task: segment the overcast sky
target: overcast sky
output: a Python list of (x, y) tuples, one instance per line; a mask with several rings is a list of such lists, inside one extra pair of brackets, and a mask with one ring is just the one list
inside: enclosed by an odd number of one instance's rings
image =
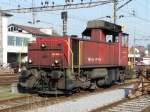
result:
[[(150, 24), (150, 0), (134, 0), (117, 12), (118, 17), (121, 15), (125, 16), (124, 17), (117, 20), (117, 23), (123, 25), (124, 27), (124, 31), (130, 34), (130, 45), (134, 44), (133, 43), (133, 37), (140, 39), (143, 38), (150, 38), (150, 32), (149, 28)], [(80, 35), (85, 28), (86, 26), (87, 21), (90, 20), (99, 18), (107, 16), (112, 16), (112, 12), (113, 12), (112, 8), (112, 4), (106, 4), (108, 5), (98, 6), (93, 8), (85, 9), (69, 10), (68, 13), (68, 18), (69, 16), (68, 23), (68, 34), (75, 34)], [(62, 23), (60, 15), (60, 11), (54, 12), (48, 12), (36, 13), (36, 20), (40, 20), (42, 22), (37, 24), (34, 26), (41, 27), (52, 27), (60, 33), (62, 32)], [(0, 5), (1, 9), (8, 9), (17, 8), (18, 6), (23, 7), (28, 7), (32, 6), (32, 0), (0, 0)], [(28, 25), (28, 21), (32, 21), (32, 14), (13, 14), (13, 17), (9, 18), (9, 23), (14, 23)], [(145, 45), (150, 42), (150, 40), (138, 40), (137, 39), (136, 44), (141, 45)], [(65, 0), (48, 0), (50, 5), (53, 1), (56, 3), (54, 4), (64, 4)], [(40, 6), (42, 1), (43, 2), (46, 0), (35, 0), (35, 4), (36, 6)], [(118, 0), (120, 1), (118, 5), (119, 6), (129, 0)], [(104, 18), (103, 19), (108, 21), (112, 21), (112, 19)], [(75, 3), (80, 2), (80, 0), (74, 0)], [(131, 15), (133, 14), (133, 9), (135, 12), (135, 16)], [(91, 1), (89, 0), (82, 0), (86, 2)], [(97, 0), (92, 0), (95, 1)]]

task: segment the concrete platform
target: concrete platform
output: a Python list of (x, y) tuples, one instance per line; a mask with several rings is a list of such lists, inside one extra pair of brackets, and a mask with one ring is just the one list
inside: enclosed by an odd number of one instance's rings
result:
[(132, 86), (128, 86), (112, 90), (99, 93), (93, 93), (92, 95), (88, 95), (83, 97), (78, 98), (69, 100), (69, 101), (62, 102), (47, 106), (48, 107), (44, 107), (28, 111), (29, 112), (36, 112), (34, 111), (39, 112), (89, 112), (95, 109), (102, 107), (106, 105), (113, 104), (111, 103), (119, 101), (125, 98), (129, 91), (133, 86), (131, 85)]

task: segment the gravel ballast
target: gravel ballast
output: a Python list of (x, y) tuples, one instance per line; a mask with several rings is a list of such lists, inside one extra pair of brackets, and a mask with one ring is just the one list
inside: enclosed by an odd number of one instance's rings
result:
[(48, 107), (43, 107), (28, 111), (29, 112), (33, 112), (37, 111), (42, 112), (88, 112), (101, 107), (111, 104), (115, 102), (117, 102), (125, 98), (129, 91), (132, 87), (133, 86), (125, 86), (127, 87), (123, 87), (116, 89), (112, 90), (98, 93), (93, 93), (92, 95), (88, 95), (83, 97), (78, 98), (69, 100), (67, 101), (62, 102), (47, 106)]

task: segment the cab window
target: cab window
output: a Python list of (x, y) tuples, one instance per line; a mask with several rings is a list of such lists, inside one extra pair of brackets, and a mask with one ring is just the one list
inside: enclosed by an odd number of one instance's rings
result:
[(127, 34), (123, 34), (122, 37), (122, 47), (127, 47), (128, 37), (128, 35)]

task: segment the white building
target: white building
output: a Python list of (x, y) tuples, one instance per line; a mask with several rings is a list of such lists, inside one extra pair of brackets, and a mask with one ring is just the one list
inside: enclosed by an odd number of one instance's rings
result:
[(145, 56), (143, 57), (143, 61), (142, 61), (144, 65), (150, 65), (150, 58), (148, 50), (145, 50)]
[(7, 46), (7, 63), (15, 64), (19, 62), (19, 60), (25, 57), (27, 53), (27, 43), (30, 41), (34, 40), (36, 38), (33, 38), (32, 34), (25, 34), (17, 32), (8, 32), (7, 44), (6, 48)]
[(30, 40), (31, 41), (35, 40), (36, 37), (41, 36), (49, 36), (54, 35), (52, 36), (56, 36), (60, 35), (58, 34), (51, 28), (38, 28), (29, 26), (14, 24), (10, 24), (8, 27), (8, 17), (10, 17), (13, 15), (5, 13), (0, 13), (0, 65), (7, 65), (9, 63), (13, 64), (14, 62), (15, 64), (17, 63), (24, 58), (27, 54), (27, 44)]
[(150, 57), (144, 57), (142, 62), (143, 62), (144, 65), (150, 65)]
[(28, 26), (21, 25), (15, 24), (10, 24), (8, 27), (8, 31), (7, 46), (6, 45), (7, 49), (7, 58), (6, 62), (8, 63), (12, 63), (10, 64), (15, 65), (20, 62), (23, 61), (23, 62), (27, 60), (26, 58), (27, 56), (27, 44), (30, 40), (31, 41), (35, 40), (36, 37), (43, 36), (57, 35), (57, 33), (53, 32), (52, 29), (48, 28), (50, 29), (44, 29)]
[(5, 13), (0, 13), (0, 65), (7, 65), (9, 63), (13, 64), (14, 62), (15, 64), (17, 63), (21, 60), (23, 60), (20, 58), (24, 58), (27, 54), (27, 44), (30, 40), (31, 41), (35, 40), (36, 37), (41, 36), (49, 36), (53, 35), (58, 36), (58, 34), (51, 28), (37, 28), (29, 26), (20, 25), (16, 24), (10, 24), (8, 27), (8, 17), (10, 17), (13, 15)]
[(8, 26), (7, 22), (8, 24), (7, 20), (8, 22), (8, 17), (11, 17), (13, 15), (5, 13), (0, 13), (0, 65), (7, 64), (7, 24)]

